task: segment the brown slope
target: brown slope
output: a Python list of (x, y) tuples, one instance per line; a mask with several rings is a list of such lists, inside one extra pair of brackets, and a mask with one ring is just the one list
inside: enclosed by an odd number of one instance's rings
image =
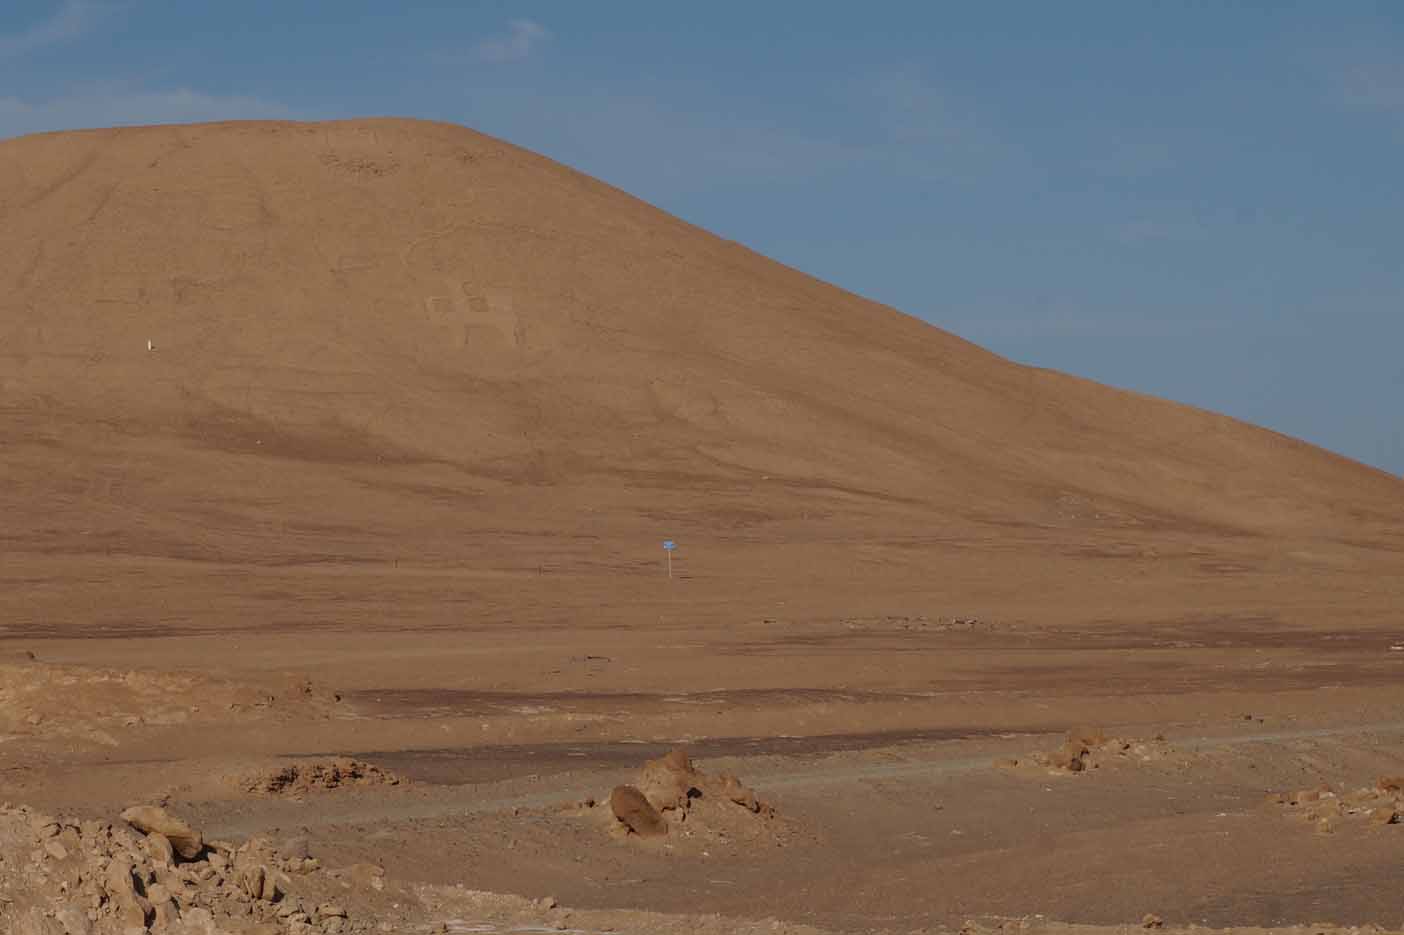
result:
[[(1330, 547), (1329, 563), (1395, 562), (1404, 543), (1400, 481), (1299, 442), (1206, 412), (1011, 363), (942, 331), (795, 272), (540, 157), (459, 127), (392, 119), (323, 124), (247, 123), (52, 134), (0, 142), (0, 406), (7, 549), (55, 562), (122, 558), (230, 563), (381, 563), (394, 559), (475, 569), (537, 567), (566, 543), (577, 568), (597, 560), (627, 575), (639, 541), (651, 562), (657, 533), (762, 543), (802, 538), (836, 544), (933, 533), (973, 537), (1007, 551), (1030, 539), (1109, 556), (1256, 541), (1263, 555)], [(286, 610), (291, 597), (273, 594), (265, 605)]]

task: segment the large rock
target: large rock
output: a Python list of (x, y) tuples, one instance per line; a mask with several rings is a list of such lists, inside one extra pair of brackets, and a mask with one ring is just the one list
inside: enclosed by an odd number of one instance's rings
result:
[(625, 785), (615, 787), (611, 794), (610, 799), (611, 809), (616, 819), (633, 832), (645, 837), (661, 836), (667, 834), (667, 825), (659, 811), (652, 805), (647, 797), (636, 787)]
[(116, 918), (121, 925), (129, 927), (144, 927), (152, 913), (152, 908), (147, 900), (137, 892), (134, 877), (135, 867), (129, 859), (114, 859), (108, 867), (103, 883), (109, 900), (116, 909)]
[(660, 758), (647, 761), (640, 772), (637, 788), (645, 796), (652, 807), (659, 812), (686, 807), (689, 796), (697, 793), (698, 777), (685, 750), (674, 750)]
[(122, 819), (143, 834), (161, 834), (168, 840), (175, 853), (187, 861), (199, 858), (204, 846), (200, 833), (181, 820), (171, 815), (160, 807), (147, 805), (130, 808), (121, 813)]

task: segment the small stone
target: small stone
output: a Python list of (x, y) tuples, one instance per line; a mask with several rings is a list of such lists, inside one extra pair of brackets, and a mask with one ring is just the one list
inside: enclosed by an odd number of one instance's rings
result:
[(743, 785), (735, 776), (728, 774), (721, 774), (720, 779), (722, 786), (722, 794), (733, 803), (741, 806), (754, 813), (759, 813), (762, 807), (753, 790)]
[(265, 869), (262, 865), (254, 865), (247, 868), (240, 873), (238, 882), (241, 889), (250, 897), (256, 899), (261, 898), (266, 874)]
[(56, 921), (62, 926), (65, 935), (89, 935), (92, 931), (92, 921), (80, 910), (73, 906), (68, 906), (58, 910), (55, 916)]
[(185, 930), (193, 935), (214, 935), (218, 932), (213, 915), (208, 908), (188, 908), (183, 912), (182, 920)]
[(551, 896), (547, 896), (541, 898), (537, 903), (538, 908), (544, 911), (548, 911), (556, 908), (558, 904), (555, 898)]
[(145, 847), (155, 863), (159, 865), (174, 865), (176, 861), (173, 846), (168, 838), (160, 832), (152, 832), (144, 839)]
[(157, 930), (167, 930), (178, 923), (180, 916), (176, 903), (168, 898), (160, 902), (152, 901), (153, 920), (152, 925)]
[(68, 850), (58, 840), (50, 840), (45, 843), (44, 848), (46, 853), (55, 860), (60, 861), (67, 859), (68, 855)]
[(1399, 823), (1400, 818), (1398, 813), (1392, 806), (1384, 806), (1372, 810), (1369, 814), (1369, 820), (1375, 824), (1387, 825)]
[(103, 883), (109, 898), (116, 908), (117, 919), (121, 925), (132, 927), (137, 926), (144, 927), (151, 911), (150, 904), (136, 892), (134, 876), (134, 866), (129, 859), (112, 860), (109, 865)]
[(1148, 929), (1158, 929), (1163, 927), (1164, 923), (1162, 918), (1152, 913), (1148, 913), (1143, 918), (1141, 922), (1142, 927)]
[(261, 890), (256, 896), (266, 902), (275, 902), (280, 894), (280, 889), (273, 874), (265, 870)]

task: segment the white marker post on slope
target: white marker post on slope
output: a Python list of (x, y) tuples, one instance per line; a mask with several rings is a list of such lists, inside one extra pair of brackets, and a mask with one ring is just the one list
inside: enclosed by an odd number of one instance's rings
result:
[(663, 546), (667, 559), (668, 578), (673, 578), (672, 569), (672, 555), (676, 548), (676, 544), (673, 540), (669, 539), (663, 541)]

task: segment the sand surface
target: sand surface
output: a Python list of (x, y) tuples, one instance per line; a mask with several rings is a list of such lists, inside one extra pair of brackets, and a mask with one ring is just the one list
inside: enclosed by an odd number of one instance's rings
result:
[[(54, 134), (0, 142), (0, 799), (38, 810), (86, 849), (81, 822), (115, 822), (125, 806), (158, 801), (218, 840), (303, 838), (323, 867), (305, 880), (362, 898), (343, 924), (308, 913), (310, 930), (725, 932), (1093, 931), (1084, 926), (1239, 926), (1404, 926), (1404, 826), (1370, 818), (1394, 795), (1377, 782), (1404, 772), (1404, 481), (1299, 442), (1224, 417), (1009, 362), (940, 330), (795, 272), (536, 155), (452, 125), (376, 120), (326, 124), (249, 123)], [(709, 774), (737, 774), (768, 807), (759, 814), (704, 794), (661, 841), (618, 835), (609, 791), (677, 746)], [(27, 813), (12, 812), (13, 852), (0, 854), (0, 931), (53, 908), (61, 871)], [(1065, 739), (1103, 730), (1070, 771)], [(368, 889), (348, 867), (383, 867), (386, 889)], [(679, 543), (668, 577), (661, 540)]]

